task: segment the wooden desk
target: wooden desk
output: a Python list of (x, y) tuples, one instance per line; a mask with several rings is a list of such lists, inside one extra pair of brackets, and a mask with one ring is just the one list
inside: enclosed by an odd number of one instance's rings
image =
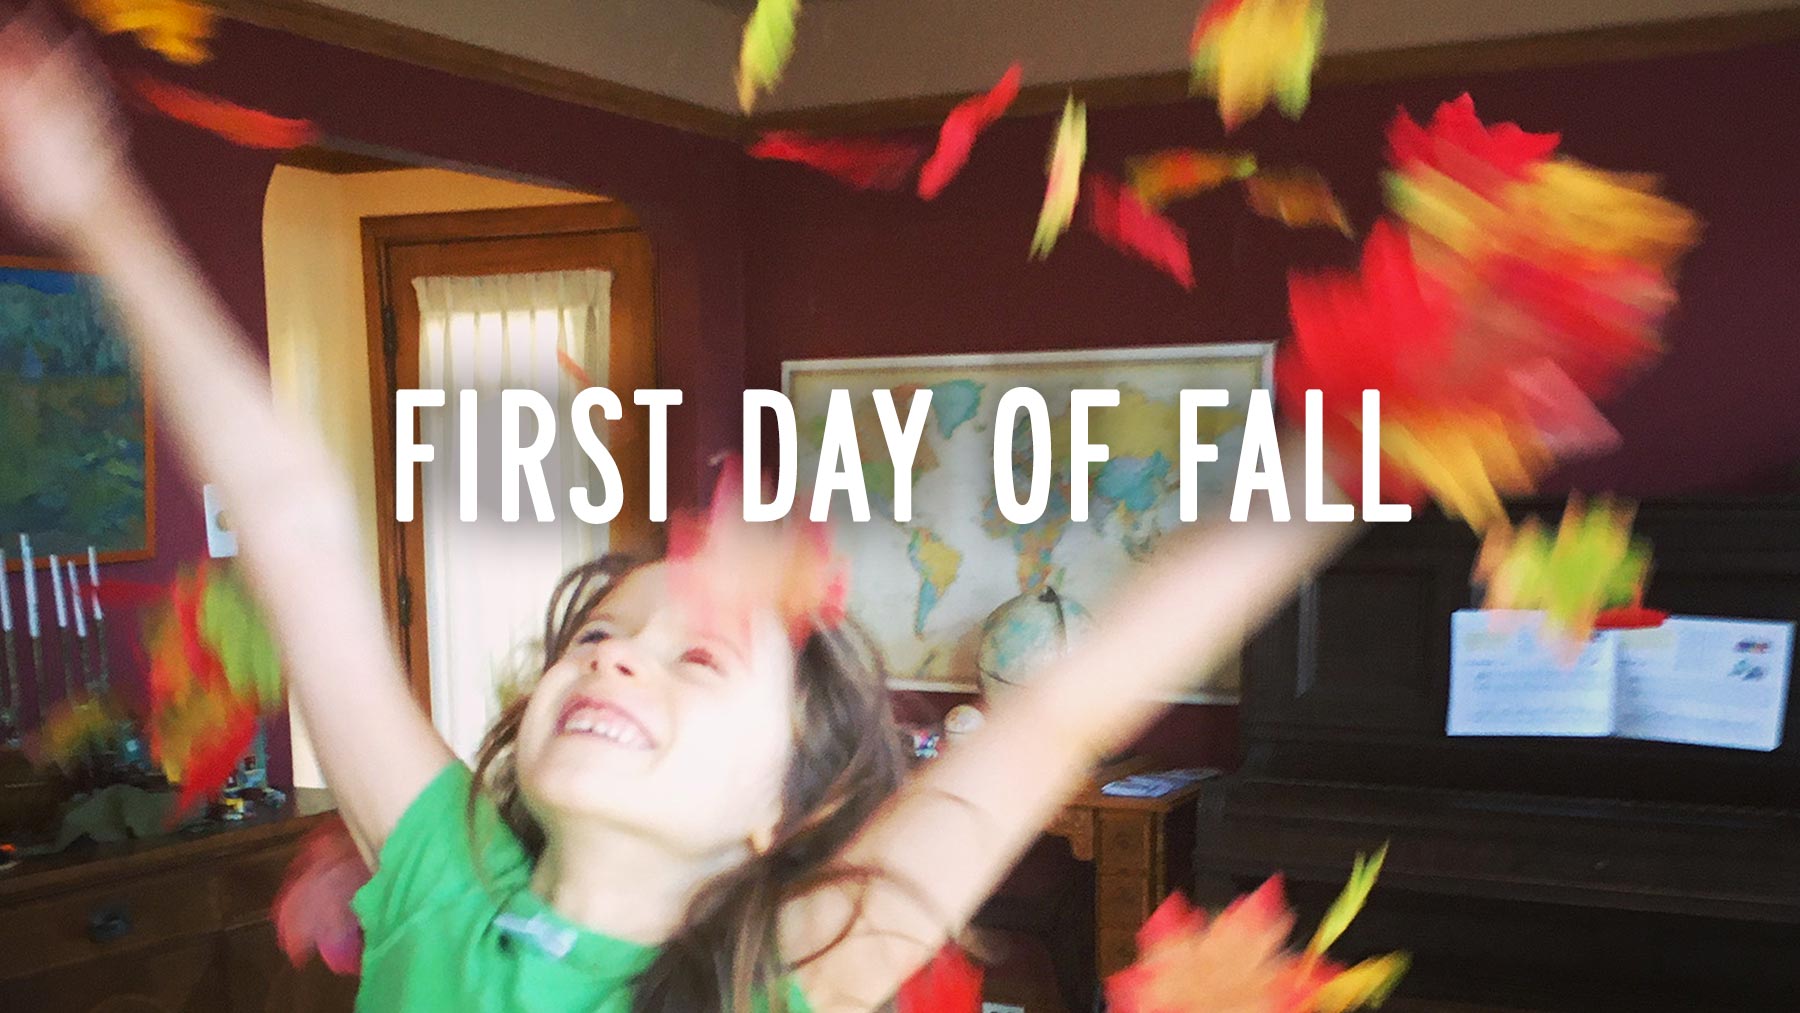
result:
[(1200, 791), (1199, 783), (1158, 798), (1125, 798), (1102, 795), (1100, 786), (1122, 777), (1165, 767), (1148, 757), (1136, 757), (1102, 769), (1088, 787), (1065, 806), (1045, 832), (1066, 839), (1076, 859), (1095, 864), (1096, 974), (1100, 981), (1130, 965), (1136, 959), (1135, 934), (1154, 909), (1172, 890), (1185, 888), (1190, 884), (1195, 827), (1195, 801)]

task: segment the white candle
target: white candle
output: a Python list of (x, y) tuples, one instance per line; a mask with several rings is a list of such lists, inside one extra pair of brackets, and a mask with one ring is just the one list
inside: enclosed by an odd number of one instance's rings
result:
[(10, 633), (14, 630), (8, 578), (6, 574), (6, 554), (4, 549), (0, 549), (0, 633)]
[(52, 579), (54, 601), (59, 629), (67, 629), (68, 623), (62, 579), (61, 565), (58, 555), (52, 554), (48, 557), (50, 575)]
[(35, 563), (28, 535), (20, 534), (22, 568), (22, 575), (24, 579), (25, 605), (29, 636), (34, 640), (39, 637), (39, 625), (35, 571)]
[(73, 560), (66, 561), (69, 583), (70, 607), (78, 637), (84, 639), (87, 634), (87, 627), (84, 610), (80, 607), (81, 599), (81, 590), (76, 565)]
[(100, 583), (96, 549), (90, 545), (88, 549), (88, 564), (90, 579), (89, 589), (92, 605), (92, 616), (97, 621), (104, 618), (98, 591)]

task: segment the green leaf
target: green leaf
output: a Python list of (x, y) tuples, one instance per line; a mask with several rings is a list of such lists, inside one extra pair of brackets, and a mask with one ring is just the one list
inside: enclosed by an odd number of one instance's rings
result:
[(1357, 854), (1349, 879), (1341, 893), (1324, 915), (1305, 953), (1311, 956), (1321, 955), (1340, 937), (1363, 907), (1375, 883), (1385, 859), (1388, 847), (1385, 843), (1371, 858)]

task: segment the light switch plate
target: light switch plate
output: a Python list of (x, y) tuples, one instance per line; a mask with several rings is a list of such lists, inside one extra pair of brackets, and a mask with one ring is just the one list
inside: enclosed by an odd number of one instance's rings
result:
[(222, 558), (235, 557), (238, 553), (237, 540), (229, 525), (230, 521), (220, 497), (214, 485), (206, 483), (203, 487), (203, 503), (205, 518), (208, 553), (211, 558)]

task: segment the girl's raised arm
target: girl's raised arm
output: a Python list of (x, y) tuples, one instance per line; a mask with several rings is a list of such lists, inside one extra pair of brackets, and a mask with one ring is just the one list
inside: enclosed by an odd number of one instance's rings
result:
[[(1215, 670), (1290, 597), (1301, 583), (1351, 541), (1360, 525), (1296, 521), (1217, 524), (1171, 546), (1101, 613), (1092, 633), (996, 707), (985, 727), (918, 774), (869, 824), (842, 856), (845, 866), (876, 873), (869, 886), (828, 887), (789, 905), (783, 924), (784, 953), (798, 961), (824, 948), (825, 955), (801, 967), (799, 981), (817, 1010), (868, 1010), (885, 999), (975, 912), (1068, 797), (1076, 792), (1102, 756), (1132, 741), (1166, 705), (1158, 702), (1200, 673)], [(852, 927), (842, 943), (825, 950), (848, 924)]]
[(39, 18), (27, 14), (0, 28), (0, 176), (8, 202), (24, 220), (101, 278), (133, 344), (137, 364), (193, 472), (219, 484), (240, 534), (242, 559), (281, 645), (290, 682), (345, 820), (371, 864), (387, 834), (419, 790), (449, 761), (450, 753), (407, 690), (377, 594), (359, 563), (359, 531), (350, 487), (321, 441), (304, 424), (281, 416), (272, 405), (266, 373), (246, 349), (244, 337), (181, 250), (155, 205), (126, 165), (122, 126), (74, 45), (50, 46)]

